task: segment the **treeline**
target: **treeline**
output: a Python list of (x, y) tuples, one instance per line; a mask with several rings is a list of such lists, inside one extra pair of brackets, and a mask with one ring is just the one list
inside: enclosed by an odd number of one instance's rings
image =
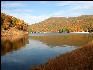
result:
[(82, 15), (78, 17), (68, 17), (70, 18), (62, 17), (52, 17), (45, 20), (41, 22), (34, 24), (30, 25), (30, 32), (34, 33), (47, 32), (61, 32), (59, 33), (64, 32), (64, 33), (75, 32), (83, 32), (81, 31), (88, 32), (93, 32), (93, 15)]
[(19, 30), (28, 31), (28, 24), (24, 22), (24, 21), (12, 16), (6, 15), (5, 13), (1, 13), (1, 30), (7, 30), (13, 27), (14, 27)]

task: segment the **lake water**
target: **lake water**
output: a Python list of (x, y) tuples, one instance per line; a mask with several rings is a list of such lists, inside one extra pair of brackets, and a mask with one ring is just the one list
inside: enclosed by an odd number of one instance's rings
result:
[(1, 51), (1, 70), (27, 70), (33, 66), (36, 65), (38, 65), (46, 63), (49, 60), (47, 59), (53, 58), (60, 55), (61, 54), (72, 51), (73, 50), (80, 47), (81, 46), (87, 44), (87, 43), (92, 41), (93, 39), (93, 33), (88, 34), (84, 34), (70, 33), (63, 33), (65, 34), (61, 33), (32, 33), (34, 34), (29, 34), (29, 36), (26, 36), (22, 38), (15, 40), (17, 41), (1, 40), (1, 46), (2, 44)]

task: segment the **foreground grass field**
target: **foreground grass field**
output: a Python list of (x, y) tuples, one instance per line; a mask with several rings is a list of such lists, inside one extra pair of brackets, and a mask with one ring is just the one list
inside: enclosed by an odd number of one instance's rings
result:
[(46, 63), (42, 65), (38, 66), (34, 66), (30, 69), (28, 70), (93, 70), (93, 42), (91, 43), (90, 43), (84, 46), (72, 51), (72, 52), (64, 54), (61, 55), (55, 58), (51, 59)]

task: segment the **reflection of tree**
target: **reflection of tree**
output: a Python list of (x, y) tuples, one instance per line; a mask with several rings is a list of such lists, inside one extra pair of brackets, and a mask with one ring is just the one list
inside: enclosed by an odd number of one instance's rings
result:
[(43, 36), (31, 36), (30, 38), (34, 40), (38, 40), (44, 43), (53, 47), (54, 46), (60, 46), (65, 45), (76, 46), (80, 46), (84, 45), (93, 40), (93, 34), (78, 34), (76, 35), (57, 35)]
[(25, 46), (29, 41), (28, 40), (28, 36), (24, 36), (26, 37), (23, 37), (19, 39), (14, 41), (6, 40), (1, 40), (1, 47), (2, 45), (1, 50), (1, 54), (2, 56), (9, 52), (17, 51), (19, 49)]

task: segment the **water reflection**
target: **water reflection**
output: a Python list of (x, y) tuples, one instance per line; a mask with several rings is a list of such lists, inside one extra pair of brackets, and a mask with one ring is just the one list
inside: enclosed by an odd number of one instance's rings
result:
[(6, 53), (11, 52), (18, 50), (23, 47), (28, 43), (29, 43), (28, 38), (28, 36), (25, 36), (21, 38), (13, 41), (9, 40), (1, 40), (1, 47), (2, 45), (1, 50), (1, 54), (3, 57)]
[(35, 40), (29, 39), (29, 44), (25, 47), (20, 50), (16, 51), (15, 52), (11, 54), (9, 53), (1, 57), (1, 66), (2, 70), (27, 70), (31, 67), (35, 65), (38, 65), (43, 64), (47, 62), (49, 58), (53, 58), (60, 55), (60, 54), (64, 53), (69, 52), (77, 48), (78, 47), (72, 46), (68, 46), (64, 47), (56, 46), (52, 48), (49, 48), (51, 47), (39, 41)]
[(93, 34), (76, 34), (72, 35), (74, 34), (70, 35), (66, 34), (68, 35), (52, 35), (46, 36), (48, 35), (42, 36), (30, 36), (29, 38), (31, 39), (40, 41), (46, 44), (52, 46), (50, 47), (61, 46), (65, 45), (74, 46), (80, 46), (84, 45), (93, 40)]
[[(43, 64), (47, 62), (49, 58), (53, 58), (60, 55), (60, 54), (63, 54), (63, 53), (69, 52), (77, 48), (80, 48), (75, 46), (81, 46), (81, 45), (84, 45), (93, 40), (93, 34), (78, 34), (78, 35), (72, 35), (71, 34), (69, 35), (68, 33), (67, 35), (47, 35), (47, 36), (29, 36), (29, 39), (28, 36), (25, 36), (25, 37), (19, 39), (14, 41), (10, 41), (10, 40), (3, 40), (1, 42), (2, 47), (1, 47), (1, 54), (2, 56), (1, 56), (1, 68), (2, 68), (2, 70), (26, 70), (35, 65), (40, 65), (40, 64)], [(9, 53), (9, 52), (13, 52), (13, 53)], [(15, 52), (13, 52), (14, 50)], [(22, 48), (22, 47), (24, 47)], [(21, 48), (21, 49), (20, 48)], [(19, 49), (20, 49), (20, 50)]]

